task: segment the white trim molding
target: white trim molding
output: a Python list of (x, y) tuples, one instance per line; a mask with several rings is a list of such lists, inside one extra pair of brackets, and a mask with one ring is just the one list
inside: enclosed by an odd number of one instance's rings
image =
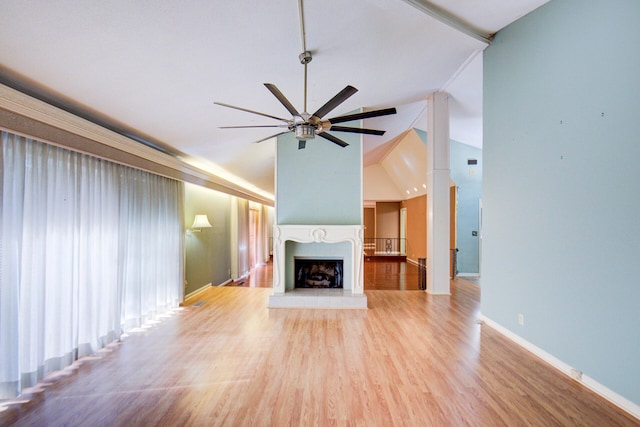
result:
[(209, 288), (214, 285), (210, 282), (209, 283), (191, 292), (184, 297), (183, 302), (198, 295), (199, 294), (204, 292)]
[(51, 144), (171, 178), (193, 183), (270, 206), (274, 204), (273, 200), (231, 181), (192, 165), (177, 155), (170, 155), (153, 148), (80, 117), (25, 94), (8, 86), (0, 84), (0, 129)]
[(458, 277), (462, 277), (479, 278), (481, 274), (477, 273), (471, 273), (459, 272), (455, 275)]
[(640, 420), (640, 406), (615, 392), (559, 359), (533, 344), (506, 328), (481, 314), (480, 321), (498, 332), (513, 342), (527, 350), (546, 362), (564, 374), (568, 376), (630, 414)]

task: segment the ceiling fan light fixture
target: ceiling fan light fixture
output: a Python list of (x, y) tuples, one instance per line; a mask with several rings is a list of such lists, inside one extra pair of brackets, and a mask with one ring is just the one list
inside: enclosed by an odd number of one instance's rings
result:
[(295, 136), (298, 140), (302, 140), (313, 139), (315, 136), (315, 126), (308, 124), (303, 124), (296, 125), (295, 130)]
[(306, 33), (304, 28), (303, 5), (303, 0), (298, 0), (302, 46), (304, 50), (299, 55), (300, 62), (304, 67), (304, 89), (303, 93), (304, 109), (300, 113), (278, 88), (273, 83), (264, 83), (265, 87), (272, 93), (291, 115), (291, 120), (219, 102), (214, 103), (222, 106), (239, 110), (277, 120), (286, 123), (286, 125), (227, 126), (223, 128), (251, 128), (274, 127), (285, 127), (289, 130), (259, 140), (254, 142), (261, 142), (281, 135), (290, 132), (294, 134), (299, 143), (299, 149), (304, 149), (307, 140), (313, 139), (317, 135), (343, 148), (349, 146), (347, 142), (327, 132), (332, 129), (335, 131), (368, 135), (383, 135), (385, 131), (347, 126), (333, 126), (336, 124), (360, 120), (392, 114), (396, 114), (396, 108), (389, 108), (334, 117), (323, 120), (324, 117), (344, 102), (359, 90), (349, 84), (312, 114), (307, 113), (307, 65), (312, 59), (312, 53), (306, 49)]

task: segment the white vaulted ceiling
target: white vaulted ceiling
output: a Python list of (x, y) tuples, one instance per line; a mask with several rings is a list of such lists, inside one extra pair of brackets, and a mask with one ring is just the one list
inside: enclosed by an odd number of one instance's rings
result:
[[(303, 69), (297, 57), (302, 50), (297, 0), (178, 1), (172, 0), (123, 0), (80, 2), (73, 0), (0, 0), (0, 81), (149, 142), (221, 174), (227, 174), (256, 193), (273, 193), (274, 140), (256, 144), (252, 142), (274, 133), (272, 129), (218, 129), (226, 125), (270, 124), (269, 119), (212, 104), (219, 101), (278, 116), (289, 114), (262, 83), (274, 83), (298, 109), (302, 111)], [(477, 147), (482, 145), (482, 52), (488, 44), (441, 18), (453, 17), (456, 24), (488, 36), (544, 3), (546, 0), (441, 0), (429, 2), (422, 0), (308, 0), (304, 1), (307, 47), (314, 55), (309, 66), (308, 109), (313, 111), (347, 85), (352, 85), (360, 90), (332, 112), (333, 116), (360, 109), (372, 109), (395, 106), (399, 114), (365, 121), (366, 127), (388, 130), (384, 137), (364, 136), (365, 165), (380, 164), (397, 142), (397, 137), (413, 127), (426, 129), (425, 100), (431, 92), (443, 90), (450, 94), (451, 138)], [(424, 12), (425, 5), (443, 13), (439, 16)]]

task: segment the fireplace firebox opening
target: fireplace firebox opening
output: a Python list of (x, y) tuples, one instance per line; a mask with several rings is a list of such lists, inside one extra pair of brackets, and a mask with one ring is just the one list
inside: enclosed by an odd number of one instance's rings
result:
[(295, 280), (294, 282), (295, 288), (343, 288), (343, 259), (337, 259), (300, 258), (296, 257), (294, 263)]

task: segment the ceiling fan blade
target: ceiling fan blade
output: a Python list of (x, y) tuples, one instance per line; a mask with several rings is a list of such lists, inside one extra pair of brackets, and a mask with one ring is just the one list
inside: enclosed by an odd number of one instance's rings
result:
[(263, 113), (232, 105), (219, 102), (214, 102), (214, 104), (246, 112), (259, 115), (270, 118), (286, 122), (287, 122), (288, 124), (289, 120), (282, 118)]
[(220, 126), (219, 129), (229, 129), (248, 128), (286, 128), (289, 126), (285, 124), (282, 125), (257, 125), (237, 126)]
[(396, 114), (396, 108), (388, 108), (366, 112), (361, 113), (357, 113), (343, 116), (335, 117), (328, 120), (333, 124), (346, 122), (355, 120), (359, 120), (387, 115)]
[(282, 132), (269, 136), (253, 142), (258, 143), (265, 141), (279, 136), (285, 134), (289, 132), (290, 131), (284, 131), (286, 132)]
[(326, 139), (342, 147), (345, 147), (349, 145), (349, 144), (342, 140), (332, 135), (325, 132), (324, 132), (316, 134), (316, 135)]
[(267, 88), (281, 103), (293, 116), (300, 116), (300, 113), (296, 109), (280, 91), (274, 84), (268, 83), (263, 83)]
[(357, 89), (349, 85), (341, 91), (321, 107), (312, 115), (319, 118), (323, 117), (338, 106), (351, 96), (357, 92)]
[(385, 131), (379, 130), (360, 128), (351, 127), (337, 126), (331, 126), (330, 130), (335, 131), (355, 133), (364, 134), (376, 135), (381, 136), (385, 134)]

